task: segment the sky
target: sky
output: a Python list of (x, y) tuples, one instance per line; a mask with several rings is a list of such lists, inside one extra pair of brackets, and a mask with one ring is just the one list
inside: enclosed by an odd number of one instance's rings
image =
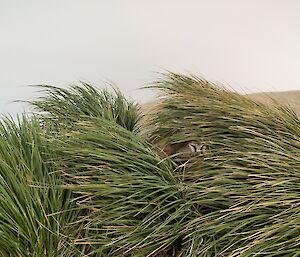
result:
[(40, 94), (36, 88), (27, 85), (48, 84), (65, 87), (83, 80), (101, 88), (108, 82), (116, 85), (128, 96), (142, 103), (152, 101), (155, 95), (153, 91), (139, 89), (160, 77), (159, 73), (169, 71), (198, 75), (215, 82), (221, 83), (239, 92), (247, 92), (300, 90), (300, 78), (299, 74), (300, 60), (300, 1), (296, 0), (179, 0), (71, 0), (0, 0), (0, 113), (17, 113), (25, 108), (13, 100), (32, 100)]

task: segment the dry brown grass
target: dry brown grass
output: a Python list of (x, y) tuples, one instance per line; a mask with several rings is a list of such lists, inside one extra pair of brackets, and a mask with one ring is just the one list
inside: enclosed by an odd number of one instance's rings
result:
[[(273, 99), (278, 103), (284, 105), (288, 105), (292, 107), (296, 112), (299, 116), (300, 114), (300, 90), (295, 90), (297, 91), (292, 91), (272, 92), (266, 92), (250, 94), (248, 96), (252, 99), (259, 102), (266, 104), (273, 104), (275, 103), (271, 100)], [(157, 103), (158, 102), (150, 102), (143, 105), (142, 106), (142, 111), (143, 113), (147, 113), (153, 109)]]
[(269, 92), (250, 94), (249, 97), (257, 101), (267, 104), (272, 104), (272, 100), (270, 99), (273, 99), (279, 103), (285, 105), (289, 105), (296, 111), (299, 116), (300, 114), (300, 90), (296, 90), (298, 91), (293, 91), (273, 92)]

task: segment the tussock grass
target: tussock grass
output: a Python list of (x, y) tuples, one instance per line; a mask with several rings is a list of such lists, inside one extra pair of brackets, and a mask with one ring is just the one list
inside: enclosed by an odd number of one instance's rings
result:
[(184, 182), (190, 184), (185, 193), (185, 197), (194, 203), (196, 208), (209, 208), (215, 218), (203, 227), (203, 220), (193, 220), (186, 232), (198, 235), (194, 242), (200, 242), (189, 256), (297, 256), (300, 252), (299, 240), (300, 210), (299, 206), (300, 130), (300, 122), (298, 116), (288, 107), (278, 105), (268, 106), (255, 102), (246, 97), (232, 92), (197, 77), (174, 74), (169, 74), (166, 79), (157, 83), (153, 86), (160, 89), (163, 93), (160, 111), (152, 118), (152, 140), (161, 144), (165, 144), (189, 140), (200, 140), (208, 143), (211, 150), (209, 156), (205, 157), (194, 158), (185, 164), (186, 168), (185, 173), (180, 177)]
[(73, 220), (69, 212), (63, 212), (70, 209), (71, 205), (68, 199), (68, 193), (57, 186), (60, 179), (55, 172), (55, 165), (52, 161), (53, 152), (46, 141), (43, 138), (43, 134), (47, 132), (40, 129), (38, 120), (26, 118), (25, 116), (19, 116), (18, 121), (14, 121), (10, 118), (4, 118), (0, 124), (0, 256), (78, 256), (78, 252), (73, 247), (67, 232), (64, 228), (65, 224)]
[(179, 186), (175, 178), (173, 171), (175, 164), (168, 160), (162, 161), (159, 157), (143, 139), (122, 127), (102, 118), (95, 118), (74, 124), (70, 127), (66, 138), (62, 138), (57, 142), (59, 162), (64, 164), (62, 169), (69, 188), (75, 192), (77, 205), (83, 211), (81, 217), (75, 223), (80, 225), (81, 237), (74, 242), (78, 245), (88, 245), (86, 254), (94, 256), (146, 256), (166, 248), (179, 238), (180, 224), (175, 224), (188, 215), (187, 209), (181, 208), (184, 201), (180, 195)]
[(98, 89), (85, 82), (81, 82), (81, 85), (74, 85), (67, 89), (57, 87), (48, 85), (37, 86), (42, 89), (45, 95), (41, 97), (36, 101), (32, 101), (31, 104), (36, 112), (40, 115), (40, 118), (51, 120), (52, 125), (63, 126), (71, 122), (77, 121), (86, 117), (102, 117), (108, 120), (111, 120), (127, 129), (136, 133), (139, 131), (138, 123), (141, 117), (140, 110), (140, 106), (135, 102), (124, 97), (120, 90), (114, 87), (110, 90), (106, 89)]
[[(300, 133), (299, 117), (288, 107), (277, 105), (267, 106), (194, 76), (187, 76), (170, 73), (150, 87), (160, 90), (162, 98), (148, 124), (140, 122), (139, 105), (126, 99), (119, 91), (97, 90), (87, 83), (67, 89), (44, 85), (45, 96), (31, 103), (37, 112), (37, 118), (20, 118), (18, 122), (5, 118), (0, 125), (0, 256), (153, 256), (211, 257), (216, 256), (300, 256), (300, 207), (299, 203)], [(192, 155), (184, 161), (178, 161), (165, 155), (162, 150), (166, 145), (190, 140), (204, 142), (210, 146), (206, 154)]]

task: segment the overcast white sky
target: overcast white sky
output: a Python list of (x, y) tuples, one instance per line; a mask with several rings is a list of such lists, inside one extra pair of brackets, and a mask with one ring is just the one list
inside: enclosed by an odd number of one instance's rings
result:
[(98, 86), (102, 86), (104, 81), (112, 81), (120, 87), (125, 94), (144, 102), (152, 99), (150, 92), (135, 90), (158, 77), (156, 73), (166, 70), (195, 73), (211, 80), (229, 84), (237, 90), (249, 92), (266, 91), (300, 90), (300, 1), (286, 0), (180, 0), (70, 0), (0, 0), (0, 84), (1, 88), (0, 103), (0, 113), (9, 112), (14, 113), (20, 110), (19, 106), (10, 102), (17, 99), (33, 99), (35, 89), (24, 86), (30, 84), (52, 84), (64, 87), (80, 80), (86, 80)]

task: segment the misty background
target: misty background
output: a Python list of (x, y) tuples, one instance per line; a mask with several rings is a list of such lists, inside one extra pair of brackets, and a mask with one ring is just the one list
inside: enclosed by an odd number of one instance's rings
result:
[(160, 77), (157, 72), (171, 71), (197, 74), (215, 82), (219, 82), (231, 87), (239, 92), (246, 92), (300, 90), (300, 78), (299, 74), (300, 60), (300, 1), (256, 0), (247, 1), (243, 0), (166, 0), (162, 1), (130, 0), (30, 0), (24, 1), (0, 0), (0, 113), (14, 113), (22, 111), (23, 106), (11, 101), (34, 99), (38, 94), (37, 89), (25, 86), (35, 84), (49, 84), (64, 87), (82, 80), (87, 81), (98, 87), (103, 87), (105, 81), (115, 83), (127, 95), (142, 103), (153, 100), (154, 92), (137, 89)]

